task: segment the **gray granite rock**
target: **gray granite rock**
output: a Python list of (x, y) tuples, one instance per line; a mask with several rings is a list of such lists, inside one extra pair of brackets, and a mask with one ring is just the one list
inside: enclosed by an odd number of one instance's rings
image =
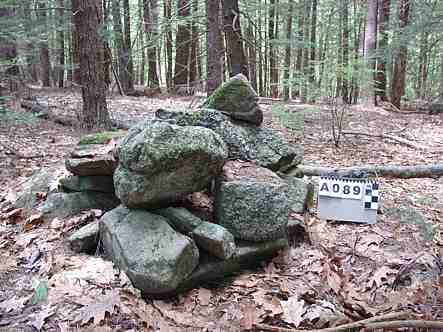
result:
[(223, 112), (231, 118), (253, 124), (257, 126), (261, 125), (263, 118), (263, 114), (258, 104), (258, 96), (251, 84), (245, 76), (241, 74), (238, 74), (230, 79), (215, 90), (207, 99), (204, 103), (204, 107), (215, 109)]
[(303, 213), (309, 204), (309, 200), (313, 200), (313, 185), (309, 181), (299, 178), (293, 177), (289, 177), (285, 179), (288, 184), (289, 188), (288, 194), (291, 202), (291, 211), (297, 213)]
[(66, 159), (65, 163), (66, 169), (75, 175), (82, 176), (98, 176), (103, 175), (108, 176), (112, 176), (117, 166), (117, 163), (112, 154), (104, 154), (102, 155), (97, 155), (93, 157), (75, 158), (70, 158)]
[(75, 232), (69, 237), (68, 241), (70, 246), (72, 250), (78, 253), (82, 252), (84, 253), (93, 254), (97, 249), (99, 241), (99, 225), (98, 221), (94, 221), (84, 226)]
[(219, 225), (212, 223), (208, 222), (204, 222), (192, 231), (191, 235), (198, 247), (203, 249), (214, 256), (224, 260), (231, 258), (235, 251), (236, 247), (233, 235), (223, 227)]
[(105, 214), (100, 221), (100, 237), (106, 254), (112, 259), (114, 263), (126, 273), (135, 287), (139, 289), (147, 296), (160, 296), (166, 293), (174, 292), (177, 288), (195, 269), (199, 261), (199, 252), (194, 242), (190, 238), (175, 231), (168, 223), (164, 217), (142, 210), (131, 210), (119, 205), (119, 207)]
[(220, 172), (227, 156), (226, 146), (222, 139), (213, 131), (202, 127), (182, 127), (173, 125), (160, 121), (152, 121), (148, 120), (132, 128), (115, 150), (115, 154), (120, 163), (114, 175), (114, 182), (117, 195), (124, 205), (133, 208), (156, 208), (165, 206), (182, 198), (186, 195), (206, 188), (210, 183)]
[(200, 126), (211, 129), (220, 135), (228, 147), (229, 159), (237, 159), (249, 161), (253, 161), (260, 166), (276, 171), (281, 170), (285, 170), (289, 167), (294, 168), (303, 160), (303, 152), (301, 147), (292, 145), (287, 142), (280, 133), (274, 130), (266, 128), (255, 127), (232, 121), (229, 117), (213, 109), (201, 109), (194, 113), (186, 112), (178, 112), (159, 109), (156, 113), (156, 118), (183, 126)]
[(107, 193), (114, 193), (114, 185), (112, 176), (67, 176), (62, 178), (61, 178), (59, 182), (62, 190), (68, 192), (74, 192), (93, 191)]
[(186, 209), (182, 207), (169, 207), (167, 208), (159, 209), (154, 211), (154, 213), (162, 216), (168, 219), (171, 225), (178, 231), (186, 235), (190, 234), (196, 227), (200, 226), (203, 222), (202, 220), (190, 212)]
[(259, 242), (281, 238), (286, 236), (286, 227), (291, 203), (288, 194), (288, 187), (287, 183), (270, 170), (250, 164), (246, 165), (236, 166), (234, 162), (228, 162), (225, 166), (223, 176), (217, 181), (215, 197), (215, 218), (216, 222), (227, 229), (238, 239)]
[(42, 213), (44, 218), (48, 219), (56, 217), (61, 218), (69, 217), (86, 210), (95, 209), (99, 209), (105, 211), (111, 210), (120, 204), (115, 195), (95, 192), (77, 192), (75, 193), (54, 193), (49, 195), (44, 203), (39, 208), (40, 212)]

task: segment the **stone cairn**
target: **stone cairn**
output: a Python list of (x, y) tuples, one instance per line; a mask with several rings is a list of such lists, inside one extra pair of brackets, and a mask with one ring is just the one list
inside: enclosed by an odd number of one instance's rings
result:
[[(234, 77), (217, 89), (197, 112), (158, 110), (153, 119), (146, 120), (132, 127), (124, 137), (116, 137), (117, 145), (82, 144), (66, 161), (66, 167), (72, 174), (59, 180), (61, 190), (49, 194), (41, 209), (44, 215), (50, 217), (63, 217), (89, 209), (99, 209), (107, 211), (99, 220), (83, 227), (68, 238), (73, 251), (92, 253), (96, 251), (99, 239), (105, 255), (127, 274), (134, 286), (146, 296), (155, 298), (173, 295), (199, 285), (203, 282), (220, 278), (271, 257), (287, 245), (288, 217), (291, 211), (302, 213), (310, 196), (310, 184), (302, 179), (282, 177), (285, 171), (301, 162), (302, 152), (289, 144), (275, 131), (260, 127), (264, 117), (258, 105), (258, 98), (247, 79), (241, 74)], [(191, 209), (184, 207), (183, 203), (188, 195), (208, 190), (213, 200), (213, 212), (211, 217), (201, 218)]]

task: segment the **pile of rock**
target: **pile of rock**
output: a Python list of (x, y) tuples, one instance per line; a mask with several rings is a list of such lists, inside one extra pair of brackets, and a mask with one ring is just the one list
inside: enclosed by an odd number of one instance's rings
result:
[[(95, 252), (98, 231), (105, 254), (121, 269), (125, 271), (135, 286), (148, 296), (155, 297), (169, 296), (198, 285), (202, 282), (221, 277), (272, 256), (287, 245), (288, 216), (291, 211), (302, 212), (309, 196), (309, 183), (299, 179), (284, 179), (276, 174), (298, 164), (302, 158), (302, 153), (290, 145), (275, 131), (259, 127), (264, 116), (257, 103), (257, 96), (247, 80), (239, 74), (216, 90), (206, 103), (207, 107), (195, 112), (175, 112), (158, 110), (154, 119), (144, 121), (131, 128), (110, 153), (109, 145), (83, 147), (72, 154), (65, 166), (73, 175), (60, 180), (62, 190), (70, 192), (50, 194), (42, 209), (47, 214), (60, 216), (60, 206), (67, 207), (66, 211), (73, 214), (73, 210), (97, 208), (111, 211), (104, 214), (98, 223), (88, 225), (71, 236), (71, 247), (77, 251)], [(214, 201), (212, 222), (204, 220), (181, 205), (188, 195), (200, 191), (209, 192)], [(72, 196), (80, 206), (72, 207), (66, 203)]]

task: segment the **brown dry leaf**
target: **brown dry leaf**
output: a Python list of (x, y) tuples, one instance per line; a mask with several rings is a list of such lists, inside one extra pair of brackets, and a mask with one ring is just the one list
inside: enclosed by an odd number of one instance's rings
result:
[(290, 324), (293, 324), (297, 328), (303, 320), (303, 316), (306, 311), (305, 302), (304, 300), (298, 300), (296, 296), (288, 298), (288, 301), (280, 301), (281, 306), (283, 311), (282, 320)]
[(232, 285), (237, 286), (249, 288), (255, 287), (258, 284), (259, 280), (254, 278), (253, 276), (245, 274), (238, 276), (233, 282)]
[(252, 304), (249, 304), (242, 308), (242, 318), (240, 321), (240, 326), (241, 326), (243, 330), (251, 330), (259, 321), (259, 317), (260, 315), (256, 307)]
[(46, 192), (37, 192), (36, 194), (36, 198), (39, 200), (45, 200), (47, 197), (48, 193)]
[(200, 288), (198, 291), (198, 300), (200, 304), (201, 305), (206, 306), (210, 304), (210, 301), (212, 294), (211, 290), (203, 288)]
[(88, 324), (92, 319), (94, 324), (95, 325), (99, 325), (101, 321), (105, 320), (107, 314), (110, 315), (114, 312), (115, 306), (121, 305), (120, 299), (117, 292), (111, 292), (110, 294), (97, 298), (97, 302), (89, 304), (80, 309), (79, 313), (75, 321), (80, 323), (80, 325)]
[(40, 225), (44, 222), (42, 214), (36, 214), (32, 215), (27, 219), (25, 223), (24, 228), (25, 231), (29, 231)]
[(380, 287), (388, 281), (390, 277), (395, 276), (398, 272), (398, 270), (392, 269), (387, 266), (382, 266), (382, 267), (378, 269), (370, 279), (368, 283), (368, 288), (372, 288), (374, 287), (378, 288)]
[(14, 223), (22, 216), (23, 208), (17, 208), (7, 213), (1, 214), (1, 219), (7, 220), (7, 224)]
[(41, 330), (46, 321), (50, 316), (54, 315), (56, 311), (56, 307), (55, 306), (51, 307), (48, 307), (36, 314), (31, 315), (32, 319), (30, 322), (32, 326), (36, 328), (38, 332), (39, 331)]
[(266, 311), (266, 316), (269, 317), (274, 317), (283, 313), (282, 307), (279, 300), (275, 297), (267, 294), (266, 290), (262, 289), (259, 289), (259, 290), (253, 293), (252, 295), (254, 299), (255, 304), (259, 306), (264, 310)]
[(323, 272), (322, 270), (323, 277), (326, 281), (328, 286), (336, 293), (334, 294), (339, 294), (343, 284), (343, 280), (339, 274), (335, 271), (334, 271), (332, 263), (328, 261), (323, 264)]
[(15, 295), (14, 297), (8, 300), (1, 302), (0, 303), (0, 308), (4, 313), (8, 313), (16, 309), (20, 311), (24, 306), (25, 304), (29, 299), (29, 297), (17, 298)]

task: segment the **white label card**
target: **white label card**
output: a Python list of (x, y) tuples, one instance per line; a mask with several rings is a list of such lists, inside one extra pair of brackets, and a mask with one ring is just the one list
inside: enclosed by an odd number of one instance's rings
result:
[(361, 181), (357, 181), (345, 179), (324, 178), (320, 178), (319, 185), (319, 196), (323, 196), (339, 198), (348, 199), (353, 199), (360, 200), (362, 196), (365, 182)]

